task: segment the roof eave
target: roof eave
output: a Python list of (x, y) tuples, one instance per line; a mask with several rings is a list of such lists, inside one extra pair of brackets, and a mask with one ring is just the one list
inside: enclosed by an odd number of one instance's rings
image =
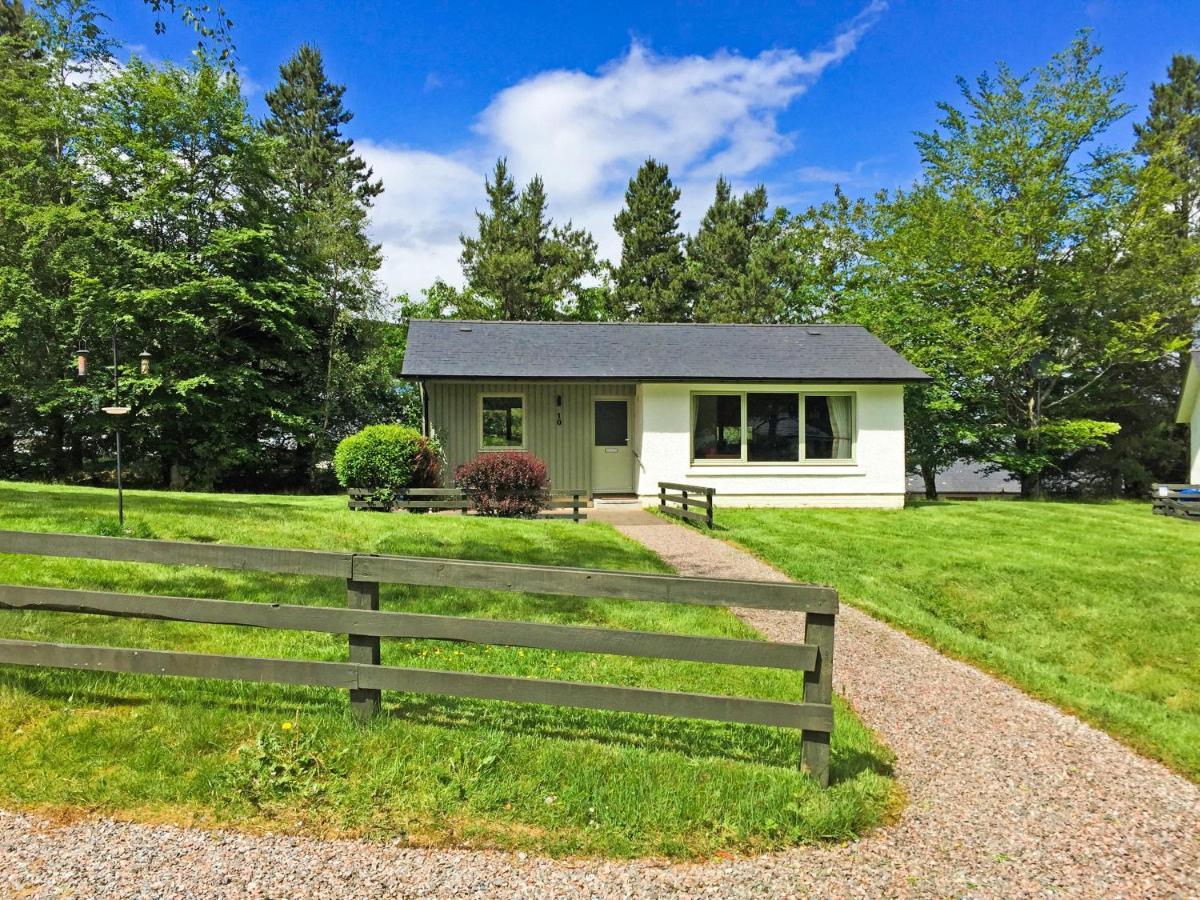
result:
[(564, 375), (542, 374), (533, 375), (503, 374), (475, 374), (402, 371), (402, 377), (418, 379), (434, 379), (450, 381), (499, 381), (522, 382), (544, 381), (559, 382), (591, 382), (595, 381), (641, 383), (722, 383), (831, 384), (924, 384), (933, 380), (929, 375), (894, 377), (826, 377), (812, 376), (766, 377), (711, 375), (679, 376), (666, 376)]

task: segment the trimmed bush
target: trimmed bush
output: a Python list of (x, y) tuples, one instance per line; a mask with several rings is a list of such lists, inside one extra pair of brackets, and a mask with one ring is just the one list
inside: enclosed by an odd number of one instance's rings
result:
[(432, 487), (439, 483), (441, 471), (440, 448), (434, 440), (423, 436), (415, 429), (406, 426), (385, 424), (369, 426), (341, 441), (334, 454), (334, 470), (341, 486), (370, 490), (373, 499), (379, 502), (390, 502), (397, 494), (410, 487)]
[(457, 484), (471, 499), (479, 515), (505, 517), (532, 517), (546, 507), (549, 498), (547, 466), (543, 461), (529, 453), (506, 451), (481, 453), (471, 461), (459, 467), (456, 472)]

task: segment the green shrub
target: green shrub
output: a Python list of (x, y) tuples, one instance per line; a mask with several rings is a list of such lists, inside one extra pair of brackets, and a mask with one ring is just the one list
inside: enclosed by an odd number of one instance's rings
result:
[(440, 449), (435, 441), (420, 434), (416, 429), (399, 425), (372, 425), (340, 441), (334, 455), (334, 470), (341, 486), (370, 490), (373, 498), (381, 502), (388, 502), (398, 493), (409, 487), (436, 486), (440, 478)]

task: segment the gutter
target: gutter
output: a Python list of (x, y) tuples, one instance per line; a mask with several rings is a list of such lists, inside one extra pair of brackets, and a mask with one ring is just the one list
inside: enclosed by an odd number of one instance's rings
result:
[(422, 435), (427, 438), (430, 436), (430, 424), (427, 389), (425, 380), (421, 377), (418, 382), (422, 411)]

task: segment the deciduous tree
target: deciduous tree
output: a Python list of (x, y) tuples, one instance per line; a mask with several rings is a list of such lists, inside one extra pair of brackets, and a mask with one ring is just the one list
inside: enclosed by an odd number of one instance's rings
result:
[[(943, 103), (939, 129), (918, 136), (924, 172), (918, 188), (888, 201), (890, 222), (873, 253), (879, 259), (874, 303), (895, 303), (904, 311), (891, 338), (909, 352), (923, 345), (934, 348), (947, 374), (939, 382), (948, 397), (974, 408), (962, 421), (980, 423), (979, 445), (989, 459), (1021, 476), (1025, 494), (1038, 494), (1042, 475), (1085, 449), (1104, 446), (1120, 426), (1095, 403), (1099, 392), (1128, 366), (1156, 361), (1187, 343), (1176, 327), (1180, 310), (1189, 307), (1194, 279), (1194, 254), (1170, 224), (1169, 179), (1161, 166), (1138, 167), (1131, 154), (1104, 146), (1105, 133), (1129, 111), (1118, 99), (1123, 79), (1102, 72), (1096, 47), (1082, 34), (1068, 49), (1024, 76), (1001, 66), (997, 74), (961, 82), (961, 105)], [(937, 447), (957, 436), (930, 437)]]

